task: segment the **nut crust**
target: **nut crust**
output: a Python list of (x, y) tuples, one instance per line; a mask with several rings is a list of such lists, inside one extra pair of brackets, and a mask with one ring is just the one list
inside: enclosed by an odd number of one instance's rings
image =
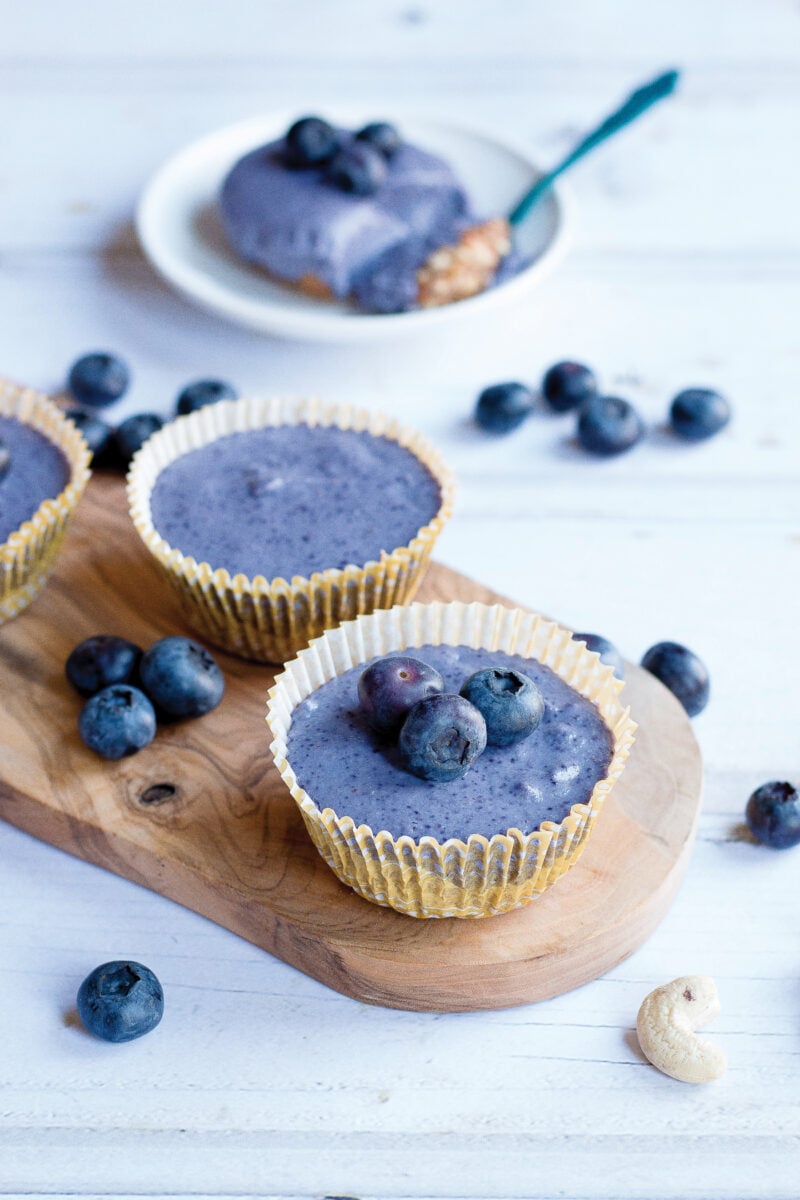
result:
[(455, 244), (441, 247), (434, 252), (417, 272), (419, 306), (423, 308), (436, 307), (473, 296), (485, 290), (491, 281), (501, 260), (511, 249), (511, 232), (509, 222), (503, 217), (496, 217), (466, 230)]

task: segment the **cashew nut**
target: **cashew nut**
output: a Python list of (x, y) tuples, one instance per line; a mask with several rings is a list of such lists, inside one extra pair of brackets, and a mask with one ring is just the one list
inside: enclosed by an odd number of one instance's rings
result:
[(716, 1016), (721, 1008), (714, 980), (708, 977), (695, 975), (681, 977), (652, 991), (643, 1001), (637, 1016), (637, 1031), (641, 1049), (649, 1061), (664, 1073), (683, 1082), (700, 1083), (716, 1079), (724, 1073), (727, 1065), (725, 1055), (719, 1047), (698, 1037), (694, 1031)]

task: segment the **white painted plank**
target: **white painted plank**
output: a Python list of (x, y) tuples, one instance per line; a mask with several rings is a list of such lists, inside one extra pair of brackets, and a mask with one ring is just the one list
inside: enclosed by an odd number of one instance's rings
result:
[(109, 5), (101, 0), (74, 0), (68, 7), (56, 3), (22, 6), (3, 0), (3, 54), (13, 58), (70, 60), (80, 65), (88, 61), (108, 59), (126, 63), (139, 60), (208, 61), (243, 58), (292, 61), (303, 71), (311, 64), (336, 62), (343, 70), (365, 58), (396, 70), (423, 56), (445, 63), (479, 63), (492, 58), (506, 60), (581, 61), (593, 70), (606, 57), (618, 62), (704, 61), (780, 65), (794, 62), (798, 29), (797, 9), (789, 0), (770, 0), (768, 20), (758, 0), (706, 0), (699, 5), (689, 0), (658, 0), (645, 6), (631, 0), (564, 0), (555, 6), (544, 0), (506, 0), (494, 11), (480, 0), (341, 0), (334, 5), (318, 0), (292, 4), (269, 0), (254, 5), (245, 0), (139, 0), (135, 6)]

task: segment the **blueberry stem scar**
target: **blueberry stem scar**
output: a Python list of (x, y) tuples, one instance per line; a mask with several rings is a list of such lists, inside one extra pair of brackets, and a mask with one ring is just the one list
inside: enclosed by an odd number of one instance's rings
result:
[(519, 225), (539, 200), (549, 189), (557, 178), (601, 143), (635, 120), (657, 102), (674, 93), (679, 77), (679, 71), (670, 70), (632, 92), (620, 107), (607, 117), (594, 129), (580, 141), (576, 147), (549, 172), (540, 178), (520, 199), (509, 214), (508, 219), (512, 226)]

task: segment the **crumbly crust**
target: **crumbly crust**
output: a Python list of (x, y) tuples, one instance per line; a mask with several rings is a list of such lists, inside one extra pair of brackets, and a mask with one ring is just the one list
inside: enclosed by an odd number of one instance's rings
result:
[(511, 249), (511, 232), (509, 222), (503, 217), (494, 217), (465, 231), (457, 243), (438, 248), (417, 272), (419, 290), (418, 303), (421, 308), (436, 307), (473, 296), (485, 290), (491, 281), (501, 260)]

